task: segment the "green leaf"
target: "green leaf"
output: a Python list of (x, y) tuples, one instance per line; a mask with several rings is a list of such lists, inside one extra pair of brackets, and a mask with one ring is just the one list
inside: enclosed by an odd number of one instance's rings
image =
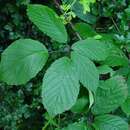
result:
[(113, 45), (114, 34), (112, 33), (100, 33), (101, 37), (102, 37), (101, 40), (105, 42), (108, 42), (108, 44), (112, 43)]
[(80, 54), (85, 56), (86, 57), (90, 58), (92, 60), (98, 61), (102, 61), (106, 59), (109, 53), (109, 50), (107, 45), (103, 42), (93, 39), (85, 39), (87, 40), (83, 40), (76, 42), (77, 43), (73, 44), (72, 49)]
[(33, 5), (29, 5), (27, 11), (28, 16), (31, 21), (43, 32), (49, 36), (53, 39), (58, 42), (65, 43), (67, 42), (67, 33), (65, 27), (62, 22), (62, 21), (58, 15), (51, 9), (46, 6), (42, 5), (35, 4)]
[(94, 119), (96, 120), (94, 122), (95, 130), (128, 130), (128, 124), (121, 118), (117, 116), (107, 114), (105, 115), (98, 116)]
[(92, 109), (92, 112), (95, 114), (101, 114), (108, 113), (116, 109), (123, 104), (127, 97), (128, 90), (127, 85), (124, 79), (120, 76), (116, 76), (112, 78), (105, 81), (100, 84), (97, 90), (95, 98), (95, 103)]
[(94, 95), (89, 89), (89, 110), (91, 108), (94, 103)]
[(64, 130), (91, 130), (88, 128), (87, 127), (85, 123), (73, 123), (74, 124), (70, 124), (68, 127), (61, 129)]
[(45, 64), (48, 58), (48, 52), (44, 45), (41, 43), (37, 41), (30, 39), (21, 39), (14, 42), (6, 49), (5, 50), (2, 55), (1, 59), (0, 70), (0, 79), (11, 85), (25, 84), (28, 81), (32, 78), (36, 76), (36, 75), (42, 68)]
[(128, 20), (130, 20), (130, 6), (129, 4), (128, 8), (125, 9), (125, 10)]
[(84, 96), (79, 98), (78, 98), (75, 104), (71, 109), (72, 112), (76, 113), (80, 113), (84, 112), (88, 103), (88, 97)]
[(73, 62), (76, 67), (76, 72), (77, 70), (80, 82), (84, 85), (83, 86), (92, 91), (95, 92), (98, 86), (99, 80), (99, 75), (96, 67), (92, 61), (91, 61), (86, 57), (76, 52), (72, 52), (71, 54), (71, 58)]
[(128, 89), (128, 96), (130, 96), (130, 75), (129, 73), (127, 81)]
[(121, 50), (117, 47), (112, 45), (110, 51), (109, 55), (105, 60), (103, 63), (105, 64), (113, 67), (118, 66), (128, 66), (129, 61), (128, 60), (128, 59), (122, 51), (123, 50)]
[(113, 68), (111, 68), (107, 65), (103, 65), (98, 67), (97, 67), (99, 74), (107, 74), (108, 73), (113, 74), (115, 72), (111, 69)]
[(90, 12), (90, 5), (91, 3), (95, 3), (97, 1), (95, 0), (80, 0), (80, 5), (81, 3), (84, 9), (83, 13), (86, 14), (86, 12)]
[(42, 97), (43, 101), (42, 101), (45, 107), (50, 115), (54, 116), (63, 112), (70, 109), (76, 102), (77, 96), (78, 98), (79, 90), (79, 86), (80, 88), (78, 77), (75, 66), (73, 64), (69, 58), (65, 57), (64, 57), (55, 61), (47, 71), (45, 75), (43, 80), (42, 91)]
[(125, 114), (129, 116), (130, 114), (130, 97), (128, 97), (124, 103), (123, 103), (121, 107), (124, 113), (127, 113)]
[(129, 75), (130, 71), (130, 66), (124, 66), (126, 67), (121, 67), (121, 68), (117, 70), (115, 74), (117, 75), (121, 75), (125, 77), (127, 77)]
[(83, 12), (83, 6), (78, 2), (80, 1), (77, 1), (72, 8), (72, 12), (73, 10), (74, 12), (75, 13), (77, 17), (86, 22), (91, 24), (95, 24), (96, 22), (96, 16), (95, 16), (88, 12), (85, 14)]
[(129, 53), (130, 51), (130, 44), (126, 44), (126, 48)]
[(82, 38), (85, 39), (89, 37), (93, 37), (98, 34), (94, 31), (94, 30), (89, 24), (83, 23), (77, 23), (75, 26), (75, 30), (79, 33)]

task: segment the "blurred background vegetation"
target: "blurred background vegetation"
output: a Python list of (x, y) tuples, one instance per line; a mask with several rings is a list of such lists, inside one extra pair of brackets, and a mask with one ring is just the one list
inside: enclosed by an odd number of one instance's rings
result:
[[(38, 74), (37, 77), (25, 85), (21, 86), (9, 86), (3, 83), (0, 83), (0, 130), (41, 130), (45, 123), (48, 117), (44, 108), (41, 102), (41, 98), (40, 93), (42, 78), (44, 74), (44, 70)], [(0, 53), (2, 53), (4, 49), (17, 39), (22, 38), (31, 38), (36, 39), (42, 41), (46, 45), (49, 50), (60, 48), (60, 46), (56, 44), (50, 44), (50, 39), (42, 33), (31, 23), (27, 17), (26, 12), (26, 6), (30, 3), (42, 4), (47, 5), (52, 8), (56, 10), (59, 15), (59, 12), (56, 7), (55, 3), (51, 0), (0, 0)], [(105, 34), (109, 34), (106, 38), (110, 40), (115, 35), (111, 35), (112, 33), (116, 34), (114, 38), (119, 42), (130, 42), (130, 34), (129, 30), (130, 26), (130, 0), (98, 0), (91, 8), (91, 12), (84, 15), (82, 8), (76, 6), (72, 9), (78, 17), (72, 20), (73, 24), (77, 22), (85, 22), (89, 24), (96, 32)], [(70, 112), (66, 112), (66, 113), (62, 115), (64, 118), (61, 117), (61, 123), (63, 121), (66, 125), (68, 122), (72, 122), (72, 117), (75, 121), (80, 115), (76, 115)], [(76, 39), (74, 32), (70, 31), (68, 24), (67, 26), (69, 35), (71, 38), (69, 42), (72, 43), (74, 38)], [(52, 55), (52, 60), (62, 55), (62, 53)], [(52, 123), (55, 124), (55, 122)]]

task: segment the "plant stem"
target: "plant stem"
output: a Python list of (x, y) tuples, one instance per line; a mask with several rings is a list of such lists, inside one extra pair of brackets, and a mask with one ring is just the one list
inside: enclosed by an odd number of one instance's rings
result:
[(50, 118), (43, 128), (42, 129), (42, 130), (46, 130), (46, 129), (50, 123), (50, 121), (53, 119)]
[(75, 32), (75, 33), (79, 40), (83, 40), (82, 39), (78, 32), (76, 32), (75, 28), (72, 22), (68, 23), (72, 26), (71, 27)]
[(58, 127), (60, 130), (60, 115), (59, 113), (58, 120)]
[(71, 2), (71, 7), (75, 4), (77, 0), (73, 0), (72, 4)]
[(49, 120), (42, 129), (43, 130), (45, 130), (49, 124)]
[(115, 27), (120, 34), (121, 34), (121, 33), (116, 23), (113, 18), (112, 16), (111, 19)]

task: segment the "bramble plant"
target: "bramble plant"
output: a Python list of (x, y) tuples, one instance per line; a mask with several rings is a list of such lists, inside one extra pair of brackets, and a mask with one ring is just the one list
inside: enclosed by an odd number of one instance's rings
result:
[[(69, 1), (63, 0), (61, 5), (55, 0), (57, 10), (61, 12), (61, 14), (57, 13), (50, 7), (39, 4), (27, 4), (27, 15), (30, 21), (42, 32), (50, 39), (51, 44), (57, 44), (59, 49), (56, 52), (62, 52), (62, 55), (54, 60), (49, 60), (55, 51), (49, 49), (40, 41), (29, 38), (22, 38), (15, 41), (5, 49), (1, 56), (0, 71), (0, 80), (7, 83), (9, 85), (24, 85), (37, 75), (44, 68), (46, 71), (43, 77), (41, 93), (43, 107), (47, 110), (46, 117), (47, 122), (41, 130), (50, 129), (49, 125), (52, 125), (55, 130), (118, 130), (128, 130), (129, 126), (127, 122), (128, 119), (120, 117), (117, 113), (121, 111), (129, 117), (130, 115), (130, 91), (129, 86), (130, 80), (129, 57), (130, 48), (129, 41), (130, 33), (124, 35), (125, 29), (129, 28), (126, 21), (121, 26), (122, 30), (120, 31), (112, 16), (111, 18), (118, 33), (115, 34), (111, 32), (114, 38), (110, 37), (110, 34), (104, 34), (96, 32), (89, 24), (80, 21), (80, 22), (73, 24), (72, 21), (77, 16), (83, 18), (86, 14), (91, 12), (91, 6), (97, 2), (95, 0), (91, 0)], [(54, 119), (59, 117), (56, 117), (68, 111), (79, 114), (81, 114), (77, 122), (72, 121), (67, 127), (59, 127)], [(130, 6), (125, 10), (126, 14), (119, 14), (117, 15), (123, 19), (130, 17)], [(77, 5), (82, 7), (82, 17), (75, 9)], [(75, 42), (70, 43), (71, 36), (69, 30), (73, 31), (76, 38), (71, 40)]]

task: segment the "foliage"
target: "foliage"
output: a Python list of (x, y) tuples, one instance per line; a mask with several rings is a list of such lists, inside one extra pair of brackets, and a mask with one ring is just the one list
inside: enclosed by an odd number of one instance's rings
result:
[[(45, 130), (111, 130), (117, 129), (122, 130), (129, 130), (130, 114), (129, 108), (130, 104), (130, 69), (129, 65), (130, 55), (130, 24), (130, 2), (126, 0), (119, 0), (115, 1), (105, 0), (99, 1), (91, 0), (64, 0), (60, 1), (56, 0), (52, 1), (29, 0), (11, 1), (7, 1), (1, 5), (1, 16), (0, 20), (1, 29), (0, 33), (1, 41), (1, 50), (0, 75), (0, 129), (7, 130), (20, 130), (29, 129), (34, 130), (38, 129)], [(5, 19), (10, 16), (8, 23)]]

